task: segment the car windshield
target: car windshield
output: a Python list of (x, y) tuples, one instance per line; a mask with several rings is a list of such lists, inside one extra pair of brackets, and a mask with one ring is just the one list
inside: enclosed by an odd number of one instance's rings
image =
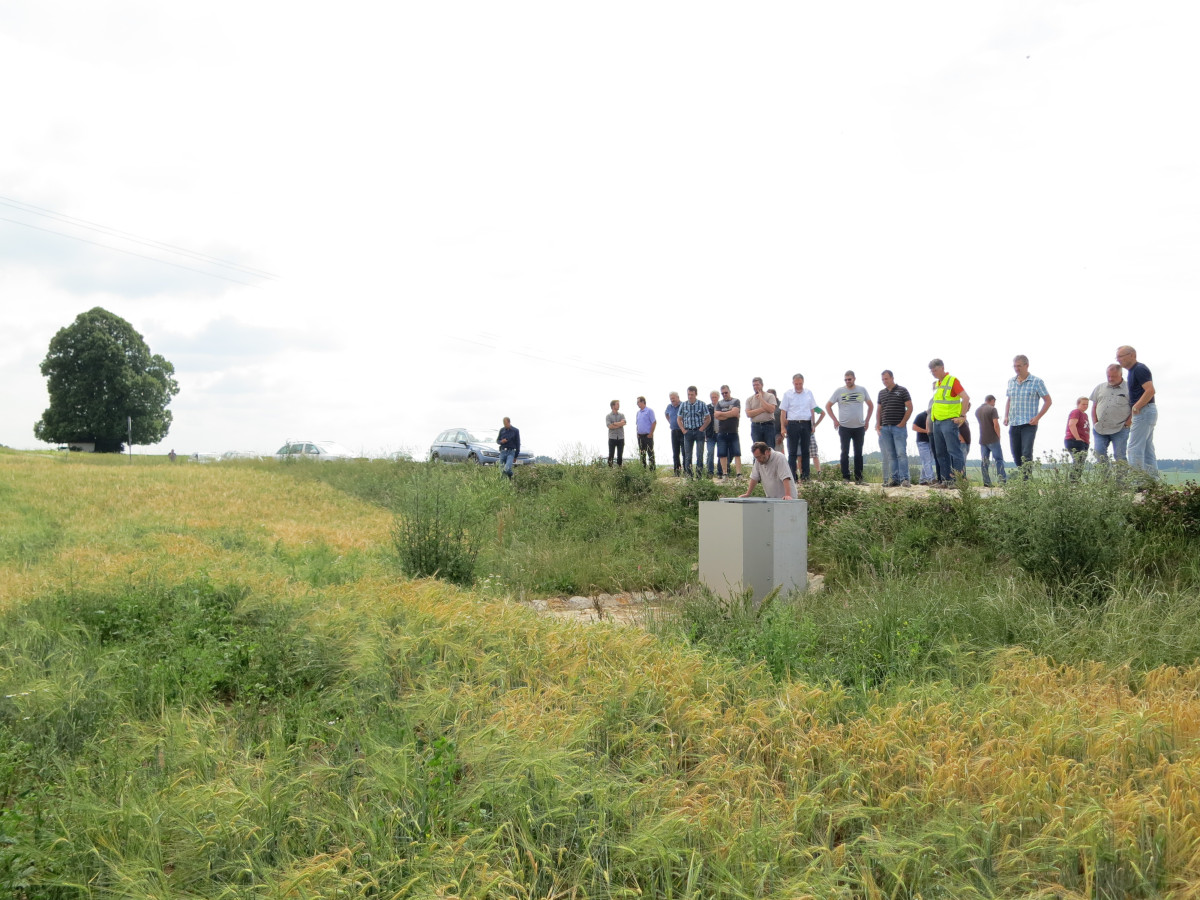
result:
[(472, 429), (468, 431), (468, 441), (475, 443), (495, 443), (496, 437), (496, 433), (477, 429)]

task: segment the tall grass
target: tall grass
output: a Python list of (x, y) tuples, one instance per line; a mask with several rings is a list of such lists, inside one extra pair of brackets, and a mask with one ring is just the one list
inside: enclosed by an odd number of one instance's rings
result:
[[(692, 642), (637, 630), (565, 625), (440, 582), (402, 579), (388, 564), (390, 515), (325, 487), (244, 467), (197, 475), (180, 468), (147, 467), (130, 480), (44, 476), (37, 461), (0, 456), (0, 481), (30, 519), (53, 518), (60, 536), (54, 548), (30, 558), (0, 560), (0, 575), (22, 589), (0, 614), (0, 887), (17, 897), (853, 897), (1186, 897), (1200, 878), (1200, 671), (1172, 623), (1183, 623), (1186, 582), (1160, 581), (1150, 564), (1120, 569), (1102, 603), (1076, 603), (969, 533), (988, 508), (935, 507), (944, 516), (962, 508), (960, 527), (933, 529), (923, 514), (874, 510), (889, 556), (844, 561), (826, 594), (776, 600), (743, 627), (748, 642), (775, 617), (776, 639), (744, 657), (718, 641), (717, 616)], [(893, 549), (899, 535), (919, 525), (931, 531), (927, 572)], [(665, 531), (688, 528), (690, 507), (652, 486)], [(804, 666), (788, 663), (789, 626), (811, 621)], [(1074, 629), (1094, 642), (1065, 641), (1048, 658), (1027, 645)], [(831, 496), (816, 529), (872, 508), (842, 509)], [(530, 484), (527, 496), (563, 499), (570, 485)], [(821, 559), (834, 561), (833, 548), (813, 541)], [(345, 571), (334, 553), (356, 558)]]

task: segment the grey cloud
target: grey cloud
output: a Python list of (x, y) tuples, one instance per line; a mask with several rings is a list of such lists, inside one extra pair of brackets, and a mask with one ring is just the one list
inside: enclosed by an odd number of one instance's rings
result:
[(159, 296), (218, 296), (241, 284), (257, 285), (263, 280), (239, 271), (156, 248), (121, 240), (117, 237), (86, 231), (73, 231), (69, 225), (24, 214), (6, 206), (0, 206), (0, 262), (35, 270), (55, 286), (77, 295), (114, 294), (131, 300)]
[(163, 334), (156, 337), (154, 349), (173, 363), (177, 371), (186, 370), (205, 372), (219, 371), (238, 364), (258, 363), (281, 352), (298, 350), (323, 352), (337, 349), (337, 342), (326, 335), (309, 333), (293, 329), (269, 328), (243, 324), (230, 317), (224, 317), (210, 322), (203, 330), (194, 335)]

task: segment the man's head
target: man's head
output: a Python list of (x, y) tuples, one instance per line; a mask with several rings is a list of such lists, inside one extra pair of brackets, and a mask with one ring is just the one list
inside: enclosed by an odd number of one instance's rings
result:
[(1106, 371), (1107, 382), (1113, 386), (1117, 386), (1122, 382), (1123, 378), (1122, 367), (1118, 364), (1114, 363), (1108, 365)]
[(610, 401), (610, 407), (614, 412), (618, 411), (619, 407), (619, 400), (613, 399), (615, 400)]
[(671, 405), (675, 406), (679, 406), (681, 402), (678, 392), (672, 391), (669, 395)]
[(995, 395), (988, 394), (985, 398), (986, 403), (994, 405), (996, 401)]
[(754, 377), (752, 380), (752, 386), (755, 393), (761, 392), (763, 388), (763, 379), (760, 377)]
[(1123, 345), (1117, 349), (1116, 358), (1122, 367), (1130, 371), (1137, 362), (1136, 351), (1132, 346), (1127, 345)]
[(934, 358), (929, 362), (928, 366), (935, 379), (941, 380), (946, 374), (943, 360), (939, 358)]
[(710, 392), (710, 401), (715, 404), (719, 401), (720, 397), (719, 393), (715, 390)]
[(511, 426), (511, 421), (509, 417), (504, 417), (503, 420), (503, 424), (506, 428)]
[(890, 370), (884, 370), (881, 374), (881, 379), (885, 389), (890, 390), (894, 387), (895, 383), (892, 371)]
[(729, 385), (725, 384), (721, 386), (720, 392), (722, 398), (727, 400), (730, 399), (731, 394), (731, 390)]
[(696, 402), (698, 390), (697, 387), (693, 385), (694, 386), (688, 386), (687, 391), (689, 402)]
[(851, 370), (846, 370), (844, 377), (844, 381), (847, 387), (851, 387), (851, 388), (855, 386), (855, 373)]
[(751, 451), (755, 459), (761, 462), (766, 462), (770, 457), (772, 451), (768, 444), (761, 441), (757, 441), (752, 444)]
[(1077, 407), (1080, 411), (1085, 412), (1087, 411), (1089, 403), (1089, 397), (1079, 397), (1077, 400)]
[(800, 373), (796, 373), (792, 378), (795, 392), (800, 392), (803, 390), (804, 382), (804, 376)]
[(639, 409), (645, 408), (646, 404), (646, 400), (644, 396), (639, 396), (636, 401)]
[(1013, 367), (1018, 377), (1023, 379), (1028, 374), (1029, 362), (1028, 357), (1024, 355), (1016, 355), (1013, 360)]

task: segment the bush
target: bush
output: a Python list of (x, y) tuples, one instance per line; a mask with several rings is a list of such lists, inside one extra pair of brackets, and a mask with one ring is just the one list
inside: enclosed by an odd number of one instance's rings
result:
[(469, 511), (462, 492), (454, 490), (439, 466), (426, 466), (407, 484), (398, 504), (399, 509), (393, 529), (393, 538), (402, 571), (411, 577), (437, 577), (455, 584), (466, 586), (473, 583), (478, 547), (469, 528)]
[(1071, 464), (1039, 468), (1032, 479), (1010, 478), (1005, 493), (988, 505), (988, 525), (997, 548), (1011, 558), (1019, 567), (1048, 585), (1054, 593), (1071, 592), (1093, 601), (1102, 597), (1110, 580), (1122, 565), (1124, 550), (1132, 533), (1133, 503), (1129, 491), (1106, 469), (1093, 469), (1079, 475)]

